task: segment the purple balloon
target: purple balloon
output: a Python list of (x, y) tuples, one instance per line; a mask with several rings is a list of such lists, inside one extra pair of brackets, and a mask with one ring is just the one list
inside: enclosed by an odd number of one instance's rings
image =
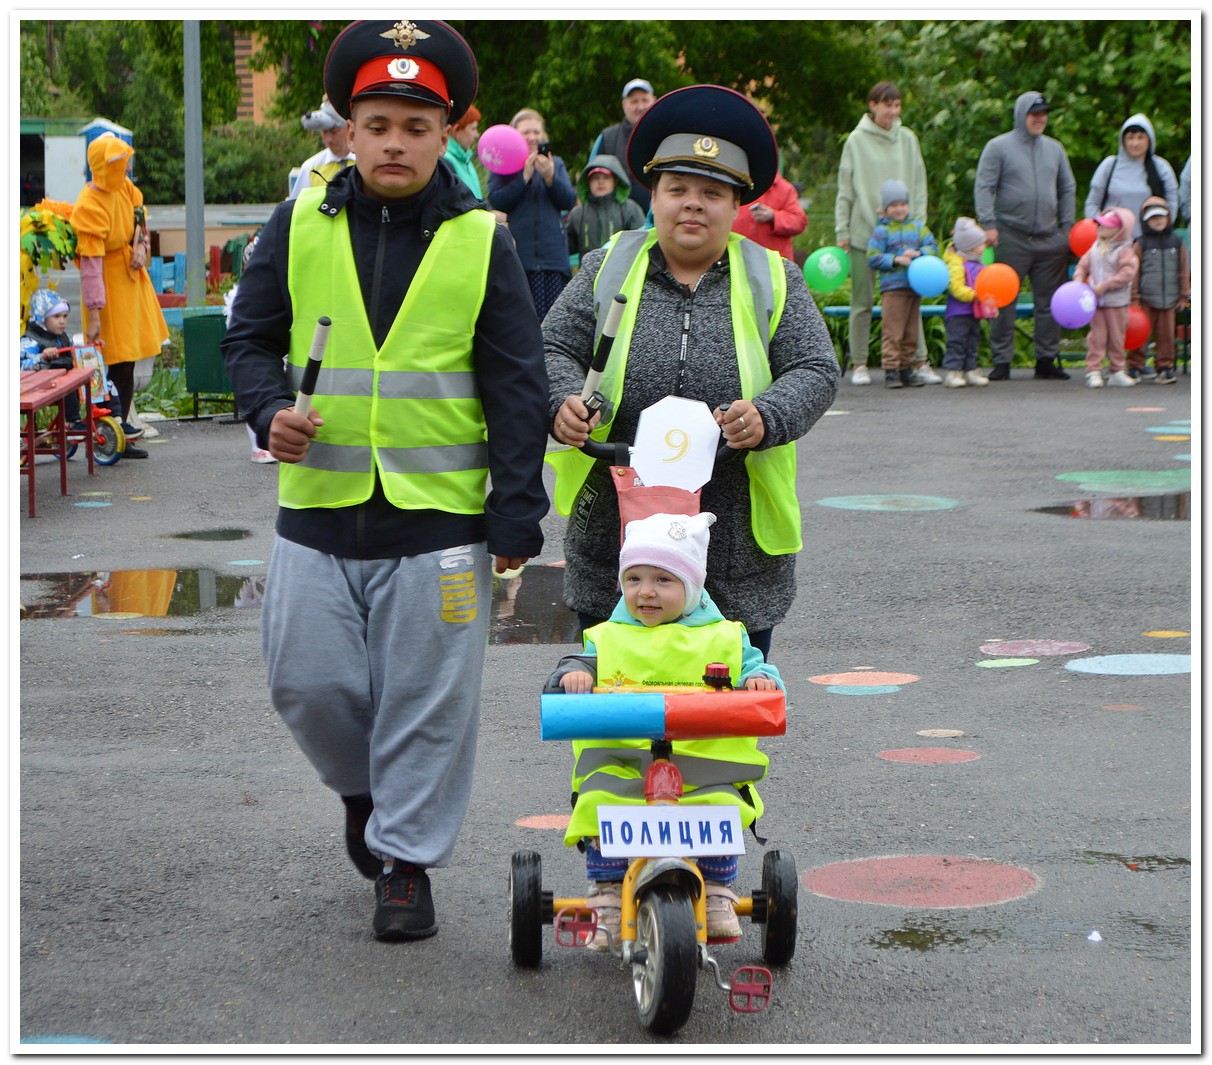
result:
[(1097, 297), (1090, 286), (1082, 282), (1070, 281), (1058, 286), (1053, 295), (1050, 307), (1052, 315), (1060, 326), (1070, 329), (1077, 329), (1088, 325), (1093, 318), (1098, 305)]
[(490, 127), (481, 134), (478, 143), (478, 155), (481, 161), (490, 172), (503, 175), (517, 173), (522, 171), (529, 156), (529, 147), (523, 135), (510, 125), (499, 124)]

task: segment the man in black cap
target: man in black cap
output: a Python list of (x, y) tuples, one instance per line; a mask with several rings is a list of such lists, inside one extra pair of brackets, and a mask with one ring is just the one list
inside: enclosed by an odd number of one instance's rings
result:
[[(272, 702), (323, 779), (345, 801), (347, 849), (358, 870), (376, 882), (375, 936), (384, 940), (418, 939), (437, 932), (427, 868), (447, 866), (468, 805), (474, 766), (481, 680), (491, 602), (491, 572), (512, 570), (540, 552), (547, 501), (542, 482), (546, 385), (539, 326), (511, 239), (442, 160), (449, 126), (470, 107), (477, 88), (476, 62), (464, 39), (442, 21), (359, 21), (343, 29), (326, 58), (325, 89), (336, 112), (349, 120), (357, 166), (279, 206), (265, 227), (240, 286), (223, 346), (239, 409), (259, 440), (280, 461), (279, 512), (263, 610), (263, 643)], [(294, 404), (319, 318), (331, 319), (331, 330), (309, 413)]]
[[(651, 83), (644, 78), (633, 78), (624, 85), (622, 95), (623, 120), (602, 130), (596, 139), (587, 158), (591, 160), (601, 154), (612, 155), (621, 160), (625, 160), (628, 141), (637, 123), (655, 100)], [(651, 196), (647, 187), (639, 181), (631, 181), (628, 197), (638, 204), (647, 215), (650, 205)]]
[[(1035, 378), (1066, 379), (1070, 377), (1058, 363), (1060, 328), (1049, 310), (1053, 293), (1066, 279), (1069, 250), (1068, 233), (1074, 222), (1076, 183), (1063, 145), (1044, 134), (1051, 106), (1045, 96), (1034, 90), (1019, 95), (1014, 108), (1014, 129), (989, 140), (982, 151), (976, 173), (974, 193), (977, 222), (985, 229), (988, 244), (996, 250), (996, 260), (1011, 265), (1021, 280), (1030, 278), (1034, 310)], [(989, 328), (994, 367), (988, 380), (1008, 380), (1014, 352), (1015, 312), (1013, 306), (1002, 309)]]
[[(796, 497), (795, 444), (832, 404), (840, 372), (829, 333), (795, 263), (731, 231), (740, 206), (756, 201), (774, 181), (778, 149), (766, 119), (746, 97), (721, 86), (695, 86), (673, 91), (655, 102), (638, 124), (627, 148), (630, 170), (652, 190), (653, 229), (622, 232), (605, 249), (591, 250), (544, 320), (552, 435), (572, 449), (551, 453), (557, 510), (571, 516), (565, 540), (565, 602), (578, 612), (583, 628), (608, 619), (617, 601), (620, 515), (609, 462), (589, 460), (579, 449), (592, 431), (595, 440), (633, 441), (642, 410), (670, 395), (707, 402), (730, 449), (743, 452), (738, 461), (719, 460), (701, 495), (701, 509), (716, 514), (705, 586), (725, 617), (744, 622), (753, 645), (768, 655), (773, 627), (784, 618), (795, 596), (795, 555), (802, 548), (801, 513)], [(600, 387), (608, 406), (592, 415), (580, 398), (605, 309), (619, 292), (627, 301)], [(730, 886), (737, 872), (726, 862), (707, 871), (708, 938), (732, 938), (739, 934)], [(600, 885), (595, 908), (616, 913), (613, 889)], [(755, 814), (743, 791), (736, 791), (737, 803)]]

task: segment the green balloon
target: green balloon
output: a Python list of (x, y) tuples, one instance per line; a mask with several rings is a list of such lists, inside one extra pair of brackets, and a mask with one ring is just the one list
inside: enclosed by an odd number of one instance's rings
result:
[(982, 265), (991, 265), (995, 260), (995, 254), (994, 249), (990, 246), (986, 246), (981, 258)]
[(818, 249), (811, 254), (805, 262), (803, 269), (805, 279), (809, 287), (819, 292), (830, 292), (841, 286), (849, 275), (849, 255), (838, 246), (826, 246)]

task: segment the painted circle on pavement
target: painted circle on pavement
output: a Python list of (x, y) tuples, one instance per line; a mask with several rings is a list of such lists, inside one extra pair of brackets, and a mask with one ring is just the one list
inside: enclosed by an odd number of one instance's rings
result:
[(838, 900), (883, 905), (930, 909), (970, 908), (1000, 904), (1027, 895), (1038, 887), (1039, 879), (1026, 869), (992, 860), (957, 856), (924, 855), (920, 856), (896, 856), (854, 860), (819, 867), (804, 873), (801, 883), (811, 893)]
[(1026, 656), (1037, 655), (1044, 656), (1076, 654), (1090, 649), (1090, 645), (1081, 642), (1046, 640), (998, 640), (982, 644), (980, 649), (983, 653), (1004, 656)]
[(942, 497), (918, 495), (886, 494), (827, 497), (817, 500), (818, 505), (839, 509), (867, 511), (928, 511), (950, 509), (959, 505), (959, 501)]
[(1185, 491), (1190, 489), (1190, 471), (1184, 469), (1170, 470), (1137, 470), (1072, 472), (1056, 475), (1057, 480), (1077, 482), (1082, 489), (1093, 491), (1114, 491), (1118, 493), (1161, 491)]
[(1039, 659), (1031, 657), (1012, 657), (1008, 658), (1003, 658), (989, 659), (977, 662), (976, 665), (981, 668), (1009, 668), (1037, 664)]
[(1069, 661), (1064, 668), (1078, 672), (1109, 675), (1171, 675), (1191, 672), (1191, 656), (1187, 654), (1156, 654), (1142, 653), (1099, 656)]
[(979, 759), (981, 755), (977, 751), (943, 748), (917, 747), (876, 752), (879, 758), (902, 763), (929, 765), (959, 763)]
[(515, 821), (515, 825), (520, 827), (542, 829), (566, 829), (571, 819), (571, 815), (564, 814), (560, 815), (552, 814), (545, 815), (534, 815), (520, 818)]
[(1145, 412), (1149, 413), (1158, 412), (1164, 412), (1166, 408), (1154, 406), (1139, 406), (1126, 408), (1127, 412)]
[(80, 508), (102, 508), (112, 506), (112, 503), (105, 501), (81, 501), (73, 504), (73, 506)]
[(964, 732), (958, 729), (944, 728), (929, 728), (918, 730), (916, 734), (923, 737), (932, 738), (953, 738), (963, 736)]
[(1145, 637), (1164, 638), (1177, 638), (1189, 636), (1190, 632), (1179, 630), (1153, 630), (1142, 633)]
[(245, 559), (241, 560), (232, 560), (227, 564), (235, 566), (258, 566), (264, 564), (264, 560), (252, 559)]
[(1165, 442), (1174, 442), (1189, 441), (1192, 437), (1188, 434), (1180, 434), (1169, 433), (1153, 437), (1156, 441)]
[(899, 685), (911, 683), (921, 679), (916, 675), (906, 673), (854, 671), (813, 676), (809, 678), (810, 682), (822, 685), (847, 686)]
[(902, 689), (898, 685), (828, 685), (825, 690), (829, 693), (850, 696), (857, 696), (890, 694)]
[(1108, 704), (1102, 706), (1102, 710), (1113, 711), (1125, 711), (1140, 710), (1144, 707), (1139, 704)]
[(124, 620), (146, 616), (140, 612), (118, 611), (112, 612), (104, 612), (91, 615), (97, 618), (105, 620)]

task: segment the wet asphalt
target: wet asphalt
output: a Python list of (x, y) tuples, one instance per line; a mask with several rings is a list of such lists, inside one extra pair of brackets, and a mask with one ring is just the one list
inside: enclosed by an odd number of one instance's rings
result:
[[(52, 466), (38, 465), (39, 517), (27, 519), (22, 479), (11, 570), (26, 575), (12, 673), (19, 681), (19, 993), (10, 1040), (245, 1050), (310, 1048), (552, 1052), (585, 1044), (653, 1051), (696, 1044), (747, 1045), (773, 1052), (1110, 1048), (1198, 1047), (1200, 1015), (1193, 1005), (1192, 676), (1088, 674), (1065, 668), (1077, 657), (1191, 653), (1192, 630), (1192, 521), (1077, 519), (1043, 510), (1110, 495), (1059, 475), (1084, 471), (1190, 471), (1194, 441), (1156, 439), (1189, 433), (1193, 383), (1095, 391), (1015, 370), (1013, 380), (978, 390), (842, 388), (834, 408), (800, 444), (799, 477), (806, 536), (794, 612), (776, 631), (773, 656), (789, 686), (789, 732), (764, 744), (772, 759), (761, 831), (806, 874), (833, 863), (886, 856), (973, 858), (1030, 872), (1036, 888), (1003, 904), (951, 907), (842, 901), (800, 888), (798, 948), (763, 1015), (737, 1015), (703, 972), (689, 1023), (673, 1038), (651, 1036), (638, 1025), (628, 977), (615, 960), (546, 943), (538, 970), (514, 969), (506, 940), (506, 880), (512, 851), (538, 851), (546, 889), (579, 894), (582, 866), (556, 830), (519, 827), (518, 818), (567, 813), (568, 746), (538, 740), (538, 689), (575, 629), (557, 598), (562, 519), (547, 517), (547, 547), (514, 589), (497, 588), (485, 674), (479, 761), (472, 803), (452, 866), (432, 873), (440, 932), (425, 942), (383, 945), (371, 937), (372, 888), (344, 857), (341, 803), (321, 786), (268, 703), (260, 654), (256, 579), (265, 574), (275, 510), (275, 469), (250, 464), (244, 427), (224, 420), (158, 422), (148, 461), (123, 461), (90, 477), (77, 457), (63, 498)], [(167, 616), (96, 618), (88, 582), (116, 570), (176, 570)], [(1090, 650), (986, 669), (993, 639), (1082, 643)], [(861, 669), (917, 676), (890, 691), (847, 695), (809, 678)], [(906, 764), (879, 757), (881, 751), (926, 746), (979, 753), (961, 764)], [(717, 951), (724, 972), (760, 961), (759, 930), (746, 922), (744, 939)], [(896, 510), (837, 509), (819, 499), (893, 496)], [(762, 848), (751, 840), (741, 864), (744, 891), (759, 887)], [(944, 509), (920, 510), (922, 495), (955, 502)], [(925, 729), (957, 730), (961, 736), (922, 738)]]

